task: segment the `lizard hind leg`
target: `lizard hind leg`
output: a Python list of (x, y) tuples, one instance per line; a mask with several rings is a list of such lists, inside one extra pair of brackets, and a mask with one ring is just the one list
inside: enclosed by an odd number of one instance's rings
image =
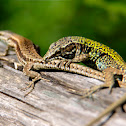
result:
[[(42, 80), (46, 81), (50, 81), (46, 79), (41, 77), (41, 75), (37, 72), (31, 70), (31, 69), (33, 65), (30, 61), (29, 63), (27, 63), (24, 67), (23, 72), (28, 76), (32, 78), (33, 78), (31, 82), (25, 83), (28, 85), (26, 86), (27, 87), (20, 89), (24, 91), (30, 88), (31, 87), (30, 91), (25, 94), (26, 97), (29, 93), (31, 93), (34, 88), (35, 84), (35, 82), (36, 82), (42, 79)], [(43, 72), (42, 74), (44, 74)]]
[(115, 83), (115, 79), (114, 76), (115, 74), (122, 75), (122, 71), (118, 69), (114, 68), (108, 68), (110, 67), (106, 68), (103, 72), (105, 77), (105, 83), (101, 85), (95, 86), (94, 86), (86, 92), (85, 93), (84, 97), (87, 97), (97, 91), (103, 88), (109, 88), (110, 89), (110, 93)]
[(105, 77), (105, 81), (104, 84), (91, 87), (90, 89), (82, 90), (78, 91), (74, 90), (70, 90), (71, 93), (79, 94), (80, 95), (81, 93), (82, 97), (83, 98), (88, 97), (97, 91), (104, 88), (110, 88), (110, 92), (111, 92), (113, 85), (114, 87), (115, 81), (114, 75), (117, 74), (122, 75), (122, 71), (114, 68), (106, 68), (103, 72)]
[(97, 91), (104, 88), (109, 88), (111, 93), (113, 87), (115, 83), (115, 79), (114, 76), (116, 74), (121, 75), (122, 73), (122, 71), (118, 69), (114, 68), (111, 68), (110, 67), (106, 68), (103, 72), (105, 77), (105, 81), (104, 84), (96, 86), (94, 86), (85, 93), (86, 95), (83, 96), (86, 97), (87, 97)]

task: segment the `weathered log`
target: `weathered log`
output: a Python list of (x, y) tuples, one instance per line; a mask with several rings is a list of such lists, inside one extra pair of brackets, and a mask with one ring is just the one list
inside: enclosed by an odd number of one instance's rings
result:
[[(104, 89), (98, 92), (93, 95), (93, 99), (89, 98), (81, 99), (81, 96), (69, 93), (67, 89), (71, 86), (80, 88), (85, 89), (89, 88), (94, 85), (102, 84), (103, 82), (95, 79), (75, 74), (61, 71), (49, 70), (50, 71), (42, 70), (46, 73), (43, 77), (51, 81), (47, 82), (43, 80), (36, 83), (34, 90), (27, 96), (25, 98), (24, 96), (26, 92), (20, 90), (26, 86), (25, 82), (29, 82), (28, 77), (24, 75), (22, 71), (16, 70), (7, 65), (7, 62), (1, 60), (2, 65), (0, 68), (0, 126), (7, 126), (7, 125), (11, 126), (15, 125), (22, 126), (26, 125), (27, 126), (83, 126), (85, 125), (94, 118), (96, 118), (104, 109), (123, 95), (126, 89), (117, 87), (113, 89), (112, 93), (110, 95), (108, 89)], [(119, 108), (116, 112), (110, 119), (105, 122), (106, 126), (120, 126), (118, 125), (125, 126), (126, 124), (126, 114)], [(16, 57), (14, 54), (12, 58)], [(105, 118), (102, 120), (106, 120), (106, 116)]]

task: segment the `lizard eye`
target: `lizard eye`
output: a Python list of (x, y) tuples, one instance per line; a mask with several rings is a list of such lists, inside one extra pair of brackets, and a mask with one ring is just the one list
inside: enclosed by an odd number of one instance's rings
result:
[(76, 47), (75, 44), (71, 43), (73, 44), (69, 44), (63, 48), (61, 48), (61, 56), (64, 58), (69, 59), (73, 59), (75, 56), (76, 51)]
[(75, 56), (75, 54), (67, 54), (63, 56), (64, 58), (69, 59), (73, 59)]
[(65, 52), (74, 52), (72, 51), (77, 49), (76, 48), (75, 44), (70, 44), (66, 46), (61, 48), (62, 51)]

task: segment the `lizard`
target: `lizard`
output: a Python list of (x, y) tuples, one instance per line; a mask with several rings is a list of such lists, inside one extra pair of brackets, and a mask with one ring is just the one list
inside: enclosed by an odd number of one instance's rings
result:
[[(126, 87), (125, 82), (126, 84), (126, 63), (118, 53), (109, 47), (103, 44), (93, 40), (82, 37), (74, 36), (70, 36), (68, 37), (64, 37), (55, 42), (51, 44), (47, 52), (44, 56), (43, 59), (46, 61), (51, 61), (57, 59), (63, 60), (64, 61), (68, 61), (68, 65), (72, 62), (82, 62), (86, 65), (98, 70), (96, 73), (100, 71), (102, 71), (103, 74), (105, 78), (105, 82), (103, 85), (99, 86), (94, 86), (91, 90), (87, 91), (92, 93), (86, 93), (88, 94), (84, 96), (87, 96), (91, 94), (99, 89), (103, 87), (112, 87), (114, 83), (114, 77), (113, 77), (116, 73), (117, 75), (121, 74), (123, 75), (123, 79), (121, 83), (118, 81), (119, 82), (121, 87)], [(124, 94), (124, 96), (119, 99), (106, 108), (98, 117), (87, 124), (86, 126), (91, 126), (98, 121), (103, 117), (117, 108), (117, 107), (126, 102), (126, 94)]]
[[(67, 63), (68, 62), (59, 60), (54, 60), (49, 62), (45, 62), (41, 56), (37, 53), (34, 45), (31, 40), (28, 39), (22, 36), (12, 32), (8, 31), (0, 31), (0, 40), (7, 44), (7, 46), (6, 50), (2, 53), (0, 53), (0, 59), (9, 61), (4, 57), (1, 56), (6, 56), (8, 53), (9, 48), (12, 47), (14, 48), (18, 59), (20, 64), (23, 66), (23, 71), (25, 74), (26, 75), (32, 78), (33, 78), (31, 82), (27, 83), (28, 85), (27, 87), (22, 90), (24, 90), (31, 87), (31, 89), (25, 96), (29, 94), (33, 89), (34, 87), (34, 83), (39, 80), (44, 79), (42, 80), (48, 81), (48, 80), (41, 77), (40, 73), (39, 73), (34, 70), (47, 69), (54, 69), (66, 71), (76, 73), (87, 76), (104, 81), (105, 79), (103, 73), (99, 72), (96, 71), (91, 68), (81, 65), (80, 65), (73, 63), (70, 64), (68, 68)], [(44, 74), (43, 71), (42, 74)]]
[[(106, 87), (110, 87), (111, 90), (115, 82), (114, 77), (118, 80), (119, 86), (122, 87), (126, 87), (126, 64), (122, 57), (115, 51), (109, 47), (99, 42), (88, 39), (84, 37), (74, 36), (67, 36), (69, 37), (64, 37), (55, 42), (51, 44), (47, 52), (44, 56), (43, 59), (48, 62), (48, 61), (57, 60), (61, 60), (69, 62), (67, 63), (68, 67), (70, 63), (73, 62), (81, 62), (90, 67), (98, 71), (101, 71), (103, 74), (105, 78), (105, 82), (103, 85), (99, 86), (95, 86), (91, 89), (88, 91), (92, 93), (100, 89)], [(113, 76), (115, 75), (122, 75), (122, 81), (119, 80), (118, 76)], [(89, 73), (90, 75), (90, 72)]]
[[(4, 56), (8, 54), (9, 47), (13, 47), (15, 49), (17, 56), (17, 57), (19, 61), (24, 67), (23, 71), (27, 76), (35, 78), (31, 82), (28, 87), (32, 86), (32, 89), (25, 95), (27, 95), (33, 90), (35, 81), (39, 80), (40, 79), (47, 80), (43, 78), (42, 78), (40, 74), (34, 71), (34, 70), (45, 69), (54, 69), (67, 71), (75, 73), (80, 74), (97, 79), (102, 80), (100, 81), (105, 81), (105, 75), (101, 72), (85, 66), (76, 64), (74, 63), (70, 63), (68, 67), (67, 62), (60, 60), (54, 60), (46, 62), (45, 61), (42, 57), (38, 55), (33, 44), (29, 39), (25, 38), (22, 36), (12, 32), (8, 31), (0, 31), (0, 40), (5, 42), (6, 44), (7, 42), (7, 48), (4, 53), (1, 53), (0, 56)], [(2, 57), (0, 57), (0, 59), (3, 59), (9, 61), (9, 60)], [(124, 98), (120, 103), (120, 104), (124, 102), (125, 100)], [(112, 108), (107, 112), (112, 112), (110, 111), (114, 109)], [(120, 74), (122, 74), (121, 71)]]
[[(105, 82), (103, 85), (99, 86), (95, 86), (90, 90), (87, 92), (92, 92), (85, 95), (87, 96), (91, 94), (99, 89), (103, 87), (112, 87), (112, 86), (114, 83), (114, 77), (113, 77), (116, 73), (117, 75), (121, 74), (123, 75), (123, 79), (121, 83), (120, 83), (119, 79), (118, 82), (119, 82), (121, 87), (126, 87), (125, 83), (126, 81), (126, 63), (118, 53), (109, 47), (103, 44), (96, 41), (91, 40), (83, 37), (74, 36), (70, 36), (68, 37), (64, 37), (55, 42), (51, 44), (47, 52), (44, 56), (43, 59), (46, 61), (52, 61), (56, 59), (59, 59), (64, 61), (68, 61), (68, 65), (72, 62), (82, 62), (86, 65), (98, 70), (97, 72), (102, 71), (103, 74), (105, 78)], [(124, 94), (124, 96), (115, 102), (113, 103), (100, 114), (97, 118), (93, 120), (88, 124), (85, 126), (91, 126), (98, 121), (104, 116), (110, 112), (116, 109), (117, 107), (126, 102), (126, 94)]]

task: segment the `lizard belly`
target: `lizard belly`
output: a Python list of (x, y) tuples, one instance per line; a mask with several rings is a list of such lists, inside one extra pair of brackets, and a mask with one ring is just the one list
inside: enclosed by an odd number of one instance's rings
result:
[(118, 65), (112, 57), (107, 55), (105, 55), (100, 57), (96, 60), (96, 62), (95, 63), (97, 67), (98, 70), (102, 71), (109, 67), (120, 69), (120, 65)]

